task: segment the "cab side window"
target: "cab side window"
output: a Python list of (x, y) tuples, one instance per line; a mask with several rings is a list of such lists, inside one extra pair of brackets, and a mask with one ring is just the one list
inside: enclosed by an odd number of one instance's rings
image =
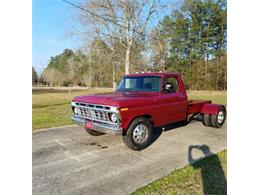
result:
[(164, 93), (174, 93), (179, 92), (179, 87), (177, 79), (173, 77), (169, 78), (165, 78), (164, 81)]

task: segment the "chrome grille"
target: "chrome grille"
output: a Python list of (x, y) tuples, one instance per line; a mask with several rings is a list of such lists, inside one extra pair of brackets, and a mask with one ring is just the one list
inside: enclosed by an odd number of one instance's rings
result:
[(90, 109), (81, 107), (77, 108), (80, 110), (80, 115), (88, 118), (91, 118), (91, 113)]
[(76, 102), (72, 102), (72, 107), (75, 109), (76, 106), (78, 110), (79, 108), (79, 113), (74, 115), (76, 115), (76, 116), (91, 120), (95, 120), (100, 122), (104, 122), (110, 124), (117, 124), (110, 121), (109, 117), (109, 113), (115, 113), (115, 111), (112, 111), (110, 106), (106, 106), (100, 105), (91, 104)]
[(93, 115), (93, 119), (104, 120), (105, 121), (109, 121), (109, 119), (108, 112), (101, 111), (95, 110), (92, 111)]

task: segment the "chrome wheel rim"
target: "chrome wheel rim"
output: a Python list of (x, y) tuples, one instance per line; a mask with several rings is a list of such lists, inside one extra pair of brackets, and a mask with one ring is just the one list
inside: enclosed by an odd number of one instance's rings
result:
[(220, 111), (217, 116), (217, 120), (220, 125), (224, 120), (224, 112), (222, 111)]
[(141, 144), (145, 142), (148, 136), (148, 130), (146, 126), (142, 124), (138, 125), (137, 125), (134, 130), (133, 133), (133, 139), (135, 143)]

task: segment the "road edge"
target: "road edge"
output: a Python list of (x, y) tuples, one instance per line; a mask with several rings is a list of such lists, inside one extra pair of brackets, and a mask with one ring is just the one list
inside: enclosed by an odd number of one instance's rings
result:
[(46, 128), (40, 129), (32, 130), (32, 133), (37, 132), (45, 131), (57, 129), (67, 128), (72, 127), (77, 125), (73, 124), (72, 125), (68, 125), (55, 127)]

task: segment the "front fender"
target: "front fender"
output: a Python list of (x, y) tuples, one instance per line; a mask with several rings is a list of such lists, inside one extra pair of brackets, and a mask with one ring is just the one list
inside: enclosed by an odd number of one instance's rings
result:
[(126, 132), (128, 128), (134, 119), (139, 118), (137, 117), (142, 117), (151, 118), (149, 119), (153, 121), (153, 117), (154, 117), (152, 112), (146, 112), (146, 109), (140, 108), (130, 108), (129, 110), (125, 111), (122, 112), (122, 110), (120, 113), (122, 121), (121, 122), (121, 126), (124, 130), (124, 132)]

